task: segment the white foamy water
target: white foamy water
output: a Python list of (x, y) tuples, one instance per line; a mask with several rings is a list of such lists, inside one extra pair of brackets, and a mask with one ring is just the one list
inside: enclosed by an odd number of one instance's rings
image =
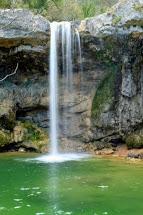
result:
[(19, 209), (23, 206), (15, 206), (14, 209)]
[(44, 215), (46, 213), (42, 212), (38, 212), (38, 213), (35, 214), (37, 215)]
[(0, 207), (0, 210), (6, 210), (6, 208), (4, 207)]
[(50, 132), (51, 150), (51, 154), (57, 154), (58, 152), (58, 52), (58, 47), (59, 29), (59, 23), (55, 22), (54, 22), (50, 24), (51, 31), (50, 50)]
[[(72, 26), (70, 22), (54, 22), (50, 24), (51, 31), (50, 48), (50, 142), (51, 146), (50, 151), (50, 155), (45, 156), (40, 158), (39, 159), (44, 162), (62, 162), (70, 160), (75, 160), (79, 159), (84, 156), (82, 155), (70, 154), (60, 154), (58, 150), (59, 128), (59, 100), (58, 96), (59, 92), (59, 88), (58, 84), (59, 80), (59, 71), (60, 67), (59, 62), (60, 58), (59, 55), (61, 51), (62, 53), (62, 67), (65, 87), (64, 88), (65, 92), (73, 92), (74, 88), (73, 79), (73, 68), (74, 52), (75, 42), (77, 47), (77, 52), (80, 58), (80, 65), (82, 64), (81, 61), (81, 54), (80, 37), (79, 33), (76, 29), (72, 28)], [(71, 130), (70, 125), (70, 123), (67, 124), (66, 117), (67, 119), (68, 114), (67, 110), (63, 110), (64, 114), (63, 126), (63, 130)], [(71, 99), (70, 104), (75, 99), (71, 97)]]
[(24, 199), (14, 199), (14, 201), (19, 202), (23, 200)]
[(90, 155), (86, 154), (79, 154), (70, 153), (66, 154), (62, 154), (52, 155), (53, 154), (43, 156), (33, 159), (33, 160), (46, 163), (60, 163), (70, 161), (77, 161), (83, 159), (89, 158)]

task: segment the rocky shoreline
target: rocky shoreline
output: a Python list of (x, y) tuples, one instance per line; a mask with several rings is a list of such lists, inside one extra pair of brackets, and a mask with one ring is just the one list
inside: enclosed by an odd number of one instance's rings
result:
[[(113, 159), (121, 159), (131, 161), (142, 161), (143, 159), (143, 149), (131, 149), (129, 150), (126, 145), (120, 145), (122, 146), (118, 146), (118, 148), (114, 149), (105, 148), (101, 150), (97, 150), (93, 149), (93, 146), (88, 146), (88, 150), (87, 151), (87, 146), (84, 146), (82, 152), (80, 151), (76, 151), (77, 155), (79, 153), (85, 153), (91, 155), (92, 158), (96, 158)], [(41, 156), (43, 154), (45, 155), (46, 152), (41, 154), (42, 153), (37, 151), (31, 150), (27, 150), (27, 149), (23, 147), (19, 147), (19, 149), (17, 148), (11, 148), (11, 150), (2, 152), (0, 152), (0, 156), (25, 156), (29, 155), (33, 157), (37, 157), (37, 155)]]
[(89, 150), (91, 154), (95, 155), (96, 156), (111, 157), (128, 159), (132, 159), (143, 160), (143, 149), (128, 149), (126, 145), (121, 145), (116, 148), (106, 148), (99, 150), (93, 150), (93, 148), (92, 146), (90, 150)]

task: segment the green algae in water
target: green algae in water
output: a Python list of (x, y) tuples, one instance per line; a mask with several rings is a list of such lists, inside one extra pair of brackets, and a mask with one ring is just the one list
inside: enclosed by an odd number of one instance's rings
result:
[(68, 214), (77, 215), (142, 215), (143, 207), (142, 201), (143, 197), (143, 168), (142, 164), (127, 163), (126, 161), (98, 159), (91, 159), (84, 161), (76, 161), (54, 164), (38, 163), (34, 161), (27, 161), (25, 159), (3, 155), (0, 158), (0, 215), (40, 215), (44, 214), (49, 215), (64, 215)]

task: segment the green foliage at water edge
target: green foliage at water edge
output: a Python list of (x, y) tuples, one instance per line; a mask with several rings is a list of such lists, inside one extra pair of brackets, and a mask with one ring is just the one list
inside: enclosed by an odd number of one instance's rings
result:
[(126, 139), (126, 143), (129, 149), (135, 148), (139, 148), (137, 149), (142, 148), (143, 148), (143, 135), (137, 134), (132, 134), (128, 135)]

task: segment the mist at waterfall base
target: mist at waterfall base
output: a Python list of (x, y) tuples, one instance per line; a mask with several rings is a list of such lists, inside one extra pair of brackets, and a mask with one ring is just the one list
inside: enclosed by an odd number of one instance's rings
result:
[[(50, 89), (50, 148), (50, 154), (41, 157), (36, 159), (45, 162), (62, 162), (72, 160), (79, 160), (88, 156), (87, 154), (71, 153), (60, 153), (58, 148), (59, 142), (59, 100), (58, 93), (59, 95), (59, 88), (58, 84), (59, 80), (59, 53), (62, 52), (62, 71), (64, 83), (64, 92), (73, 92), (74, 88), (73, 77), (73, 59), (75, 58), (75, 54), (79, 56), (80, 62), (80, 70), (82, 69), (81, 56), (81, 49), (79, 32), (75, 29), (73, 27), (70, 22), (54, 22), (50, 24), (51, 31), (50, 48), (50, 77), (49, 81)], [(62, 122), (64, 123), (63, 128), (66, 129), (70, 129), (67, 123), (66, 119)], [(63, 115), (66, 116), (67, 112), (63, 110)], [(75, 99), (71, 97), (71, 102)], [(61, 43), (61, 48), (60, 46)]]

